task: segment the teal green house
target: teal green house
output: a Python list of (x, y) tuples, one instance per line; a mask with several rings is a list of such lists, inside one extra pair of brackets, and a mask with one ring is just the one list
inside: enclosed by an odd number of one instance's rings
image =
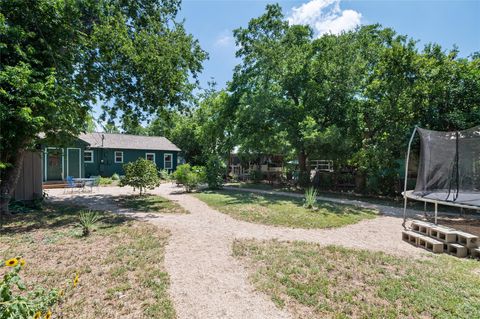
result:
[(116, 173), (120, 175), (124, 175), (123, 164), (133, 161), (139, 158), (144, 158), (155, 163), (158, 169), (165, 169), (171, 172), (176, 169), (178, 162), (180, 149), (166, 138), (157, 136), (141, 136), (135, 135), (97, 132), (91, 133), (81, 134), (75, 142), (70, 147), (53, 147), (45, 146), (42, 153), (43, 181), (54, 181), (65, 180), (68, 175), (77, 178), (82, 177), (98, 176), (109, 177)]

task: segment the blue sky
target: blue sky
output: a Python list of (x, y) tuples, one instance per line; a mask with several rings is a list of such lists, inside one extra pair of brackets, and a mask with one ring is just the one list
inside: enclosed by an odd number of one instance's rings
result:
[(280, 3), (287, 18), (292, 22), (310, 24), (318, 35), (327, 32), (338, 33), (342, 30), (352, 28), (356, 25), (378, 23), (395, 29), (398, 33), (407, 35), (419, 41), (420, 47), (429, 42), (436, 42), (446, 49), (451, 49), (455, 43), (460, 51), (460, 55), (465, 57), (476, 51), (480, 51), (480, 0), (422, 1), (378, 1), (351, 1), (329, 0), (289, 1), (223, 0), (184, 0), (179, 17), (185, 19), (186, 29), (199, 40), (203, 49), (209, 52), (210, 59), (204, 63), (204, 70), (200, 77), (201, 84), (204, 88), (210, 79), (214, 78), (220, 88), (224, 87), (226, 82), (231, 79), (233, 67), (239, 62), (235, 59), (235, 46), (232, 36), (232, 30), (241, 26), (246, 26), (249, 20), (262, 14), (267, 3)]

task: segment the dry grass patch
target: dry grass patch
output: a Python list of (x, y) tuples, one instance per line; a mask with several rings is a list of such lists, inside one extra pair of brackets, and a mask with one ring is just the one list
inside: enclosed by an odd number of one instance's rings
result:
[[(70, 284), (76, 271), (80, 272), (80, 282), (72, 295), (68, 296), (61, 308), (54, 308), (54, 318), (175, 318), (175, 311), (167, 293), (169, 278), (164, 267), (164, 249), (170, 233), (144, 222), (135, 221), (118, 215), (100, 213), (101, 219), (93, 233), (87, 237), (82, 237), (80, 227), (76, 225), (80, 208), (54, 205), (49, 205), (43, 211), (16, 215), (4, 224), (0, 234), (0, 258), (4, 259), (20, 255), (26, 259), (27, 265), (21, 274), (27, 284), (36, 283), (48, 288), (61, 287)], [(6, 269), (0, 268), (1, 276)]]
[(333, 246), (323, 247), (319, 245), (300, 242), (287, 243), (283, 242), (246, 240), (235, 242), (233, 247), (234, 255), (244, 261), (251, 273), (251, 278), (257, 288), (270, 295), (273, 301), (280, 307), (287, 307), (298, 318), (477, 318), (480, 313), (480, 278), (478, 274), (480, 263), (473, 260), (462, 260), (449, 256), (434, 256), (421, 259), (407, 259), (380, 253), (342, 248)]
[(114, 200), (120, 207), (131, 209), (135, 211), (142, 212), (155, 213), (178, 214), (184, 214), (189, 213), (178, 204), (163, 197), (156, 195), (147, 194), (143, 195), (136, 195), (122, 196)]
[(285, 196), (256, 194), (239, 191), (223, 190), (218, 191), (207, 191), (193, 195), (212, 207), (237, 219), (262, 224), (303, 228), (324, 228), (339, 227), (356, 223), (362, 220), (375, 218), (377, 214), (375, 211), (346, 205), (335, 204), (328, 202), (318, 202), (316, 210), (306, 209), (303, 205), (302, 199), (291, 198)]

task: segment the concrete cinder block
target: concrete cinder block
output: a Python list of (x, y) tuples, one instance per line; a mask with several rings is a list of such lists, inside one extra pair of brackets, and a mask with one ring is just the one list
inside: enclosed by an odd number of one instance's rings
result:
[(480, 248), (474, 248), (470, 249), (470, 255), (474, 258), (480, 259)]
[(447, 248), (447, 252), (450, 254), (460, 258), (466, 257), (468, 253), (468, 249), (464, 246), (456, 243), (448, 243), (446, 244)]
[(456, 231), (449, 228), (438, 226), (429, 229), (429, 236), (437, 239), (446, 243), (455, 243), (457, 240), (457, 236)]
[(458, 243), (465, 246), (469, 248), (474, 248), (478, 247), (479, 243), (479, 241), (478, 236), (464, 232), (460, 231), (456, 231), (457, 239), (457, 243)]
[(411, 231), (406, 230), (402, 231), (402, 239), (407, 242), (408, 242), (413, 245), (417, 246), (418, 242), (418, 236), (420, 236), (419, 234), (412, 231)]
[(417, 221), (415, 220), (413, 221), (412, 222), (411, 227), (413, 231), (418, 232), (422, 234), (428, 235), (429, 233), (430, 228), (434, 227), (436, 225), (431, 223), (421, 221)]

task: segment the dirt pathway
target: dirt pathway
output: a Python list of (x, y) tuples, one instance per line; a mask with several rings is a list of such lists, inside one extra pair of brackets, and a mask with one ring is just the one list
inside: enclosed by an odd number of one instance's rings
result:
[[(231, 247), (234, 239), (249, 238), (261, 239), (300, 240), (319, 243), (323, 245), (335, 244), (353, 248), (367, 249), (411, 257), (424, 255), (425, 252), (401, 241), (402, 219), (390, 216), (383, 216), (337, 229), (317, 230), (295, 229), (254, 224), (236, 220), (211, 208), (193, 196), (181, 193), (180, 189), (171, 184), (164, 184), (153, 192), (177, 202), (191, 213), (186, 215), (158, 215), (135, 214), (159, 226), (171, 229), (172, 236), (166, 249), (165, 264), (171, 279), (170, 291), (179, 318), (291, 318), (288, 313), (277, 308), (266, 295), (256, 292), (248, 280), (248, 273), (240, 263), (232, 256)], [(131, 193), (131, 189), (110, 187), (93, 194), (65, 195), (50, 192), (50, 201), (71, 200), (91, 206), (100, 207), (122, 213), (129, 212), (116, 209), (111, 203), (112, 196)]]

